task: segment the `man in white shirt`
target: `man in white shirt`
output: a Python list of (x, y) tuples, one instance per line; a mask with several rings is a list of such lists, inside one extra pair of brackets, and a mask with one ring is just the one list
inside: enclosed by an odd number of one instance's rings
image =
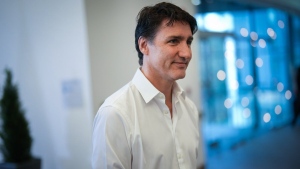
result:
[(135, 33), (135, 43), (138, 54), (140, 67), (137, 70), (133, 78), (129, 83), (106, 99), (98, 111), (94, 121), (92, 165), (94, 169), (196, 169), (199, 136), (198, 125), (198, 112), (196, 107), (189, 98), (186, 97), (185, 93), (175, 81), (185, 77), (187, 67), (192, 57), (191, 46), (193, 39), (193, 35), (197, 30), (197, 26), (195, 18), (177, 6), (170, 3), (163, 2), (152, 6), (144, 7), (138, 15)]

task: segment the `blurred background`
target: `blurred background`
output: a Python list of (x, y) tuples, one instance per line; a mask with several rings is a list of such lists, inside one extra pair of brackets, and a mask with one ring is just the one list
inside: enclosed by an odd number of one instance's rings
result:
[[(213, 169), (234, 168), (244, 169), (249, 168), (300, 168), (299, 160), (300, 125), (294, 127), (290, 125), (293, 118), (293, 103), (297, 89), (295, 85), (295, 71), (300, 65), (300, 0), (171, 0), (176, 4), (195, 16), (198, 22), (199, 30), (194, 36), (192, 61), (189, 66), (186, 78), (179, 81), (189, 97), (195, 102), (199, 110), (200, 126), (199, 130), (201, 135), (198, 164), (199, 168)], [(162, 0), (129, 0), (125, 1), (113, 0), (43, 0), (0, 0), (0, 89), (4, 84), (4, 68), (10, 68), (18, 85), (21, 102), (30, 125), (31, 133), (34, 141), (32, 151), (34, 155), (41, 158), (43, 169), (90, 169), (91, 147), (93, 119), (99, 107), (108, 96), (131, 80), (139, 64), (134, 45), (134, 33), (136, 16), (141, 8), (147, 5), (153, 5)]]

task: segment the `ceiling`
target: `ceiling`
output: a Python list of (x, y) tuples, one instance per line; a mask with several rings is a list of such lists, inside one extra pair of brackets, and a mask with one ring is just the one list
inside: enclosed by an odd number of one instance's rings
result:
[(254, 9), (267, 7), (271, 7), (280, 9), (289, 13), (293, 15), (297, 15), (300, 16), (300, 0), (202, 0), (200, 5), (198, 7), (198, 11), (201, 12), (223, 11), (226, 10), (233, 10)]

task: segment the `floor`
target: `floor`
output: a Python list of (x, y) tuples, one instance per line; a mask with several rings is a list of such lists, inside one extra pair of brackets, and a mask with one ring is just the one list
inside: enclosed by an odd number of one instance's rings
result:
[(242, 143), (235, 148), (230, 149), (229, 151), (217, 153), (213, 155), (213, 156), (206, 160), (206, 169), (300, 169), (300, 126), (295, 127), (287, 126), (286, 127), (272, 130), (264, 134), (255, 137), (248, 141)]

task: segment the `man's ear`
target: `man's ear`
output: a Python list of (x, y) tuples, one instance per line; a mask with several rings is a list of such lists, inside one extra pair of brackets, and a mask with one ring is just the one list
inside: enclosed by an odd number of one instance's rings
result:
[(140, 51), (144, 54), (142, 55), (148, 55), (149, 53), (148, 44), (147, 43), (147, 39), (141, 36), (140, 38), (139, 36), (138, 43)]

